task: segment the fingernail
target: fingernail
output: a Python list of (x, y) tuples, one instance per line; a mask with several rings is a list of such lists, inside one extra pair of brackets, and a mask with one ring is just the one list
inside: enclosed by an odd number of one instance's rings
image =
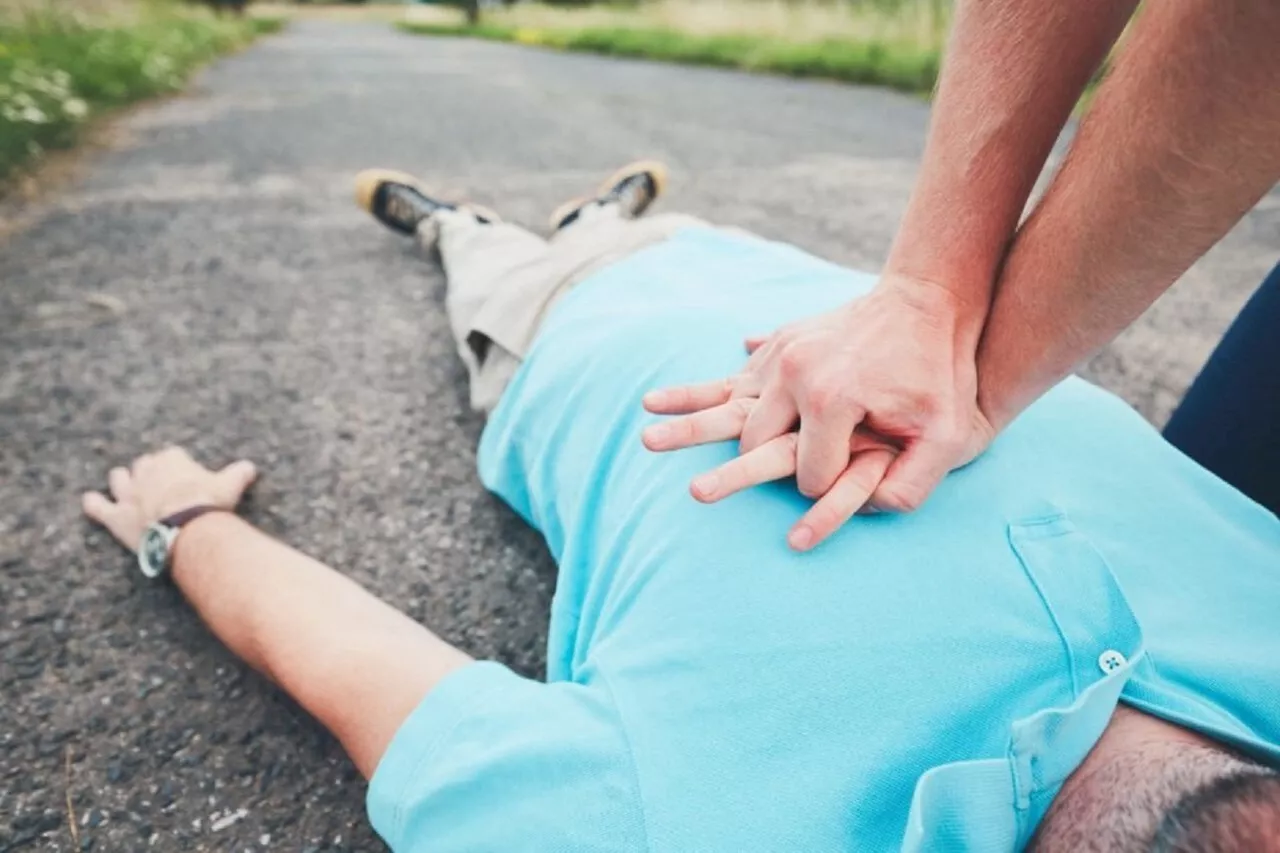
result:
[(644, 432), (644, 437), (648, 444), (660, 444), (667, 440), (669, 436), (669, 428), (665, 425), (655, 425), (647, 428)]
[(643, 397), (643, 402), (647, 405), (656, 405), (660, 403), (664, 396), (661, 391), (649, 391)]
[(696, 495), (701, 498), (706, 499), (713, 497), (717, 490), (719, 485), (719, 477), (713, 473), (709, 473), (700, 475), (693, 480), (692, 487)]
[(789, 534), (788, 541), (791, 547), (796, 550), (806, 550), (811, 546), (813, 539), (813, 532), (809, 527), (801, 525), (797, 527)]

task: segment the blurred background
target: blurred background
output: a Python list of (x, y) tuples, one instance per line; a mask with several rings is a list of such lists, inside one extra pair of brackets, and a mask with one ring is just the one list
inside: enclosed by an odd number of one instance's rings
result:
[(228, 0), (221, 13), (173, 2), (118, 0), (0, 0), (0, 187), (12, 189), (20, 171), (41, 160), (47, 151), (70, 147), (95, 115), (146, 97), (179, 89), (194, 68), (220, 54), (247, 44), (254, 35), (279, 27), (278, 20), (243, 17), (243, 2)]
[(285, 3), (226, 0), (184, 3), (177, 0), (0, 0), (0, 183), (21, 188), (20, 172), (48, 151), (73, 145), (92, 115), (145, 97), (177, 89), (195, 67), (295, 18), (391, 22), (408, 31), (438, 35), (461, 34), (561, 48), (879, 84), (910, 92), (927, 93), (935, 82), (950, 15), (950, 0), (642, 0), (638, 2), (504, 2), (500, 0), (417, 0), (410, 2)]

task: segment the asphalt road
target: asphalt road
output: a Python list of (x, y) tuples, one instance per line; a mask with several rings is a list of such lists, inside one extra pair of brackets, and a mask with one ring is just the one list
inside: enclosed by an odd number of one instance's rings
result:
[[(248, 455), (266, 471), (247, 512), (256, 523), (342, 569), (476, 655), (496, 657), (532, 674), (540, 670), (552, 573), (539, 541), (473, 480), (473, 448), (481, 423), (469, 412), (440, 307), (441, 276), (410, 244), (377, 228), (349, 202), (352, 174), (366, 165), (399, 166), (534, 225), (557, 203), (630, 158), (655, 155), (671, 163), (674, 181), (665, 206), (744, 226), (853, 265), (874, 269), (883, 257), (913, 177), (928, 114), (921, 101), (875, 90), (571, 55), (487, 43), (415, 38), (379, 26), (305, 22), (203, 73), (188, 95), (143, 109), (123, 121), (121, 141), (64, 191), (20, 212), (27, 224), (0, 248), (0, 850), (76, 850), (68, 824), (69, 801), (81, 850), (378, 850), (364, 819), (362, 782), (327, 735), (214, 643), (171, 589), (141, 583), (124, 553), (79, 518), (77, 494), (102, 484), (108, 467), (164, 442), (179, 441), (213, 464)], [(1157, 422), (1163, 420), (1225, 326), (1280, 250), (1280, 197), (1273, 193), (1159, 305), (1087, 369)]]

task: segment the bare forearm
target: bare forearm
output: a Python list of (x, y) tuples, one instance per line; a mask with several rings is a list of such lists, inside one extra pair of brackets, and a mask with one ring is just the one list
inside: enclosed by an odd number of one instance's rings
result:
[(1136, 0), (1092, 0), (1086, 3), (1046, 3), (1039, 0), (959, 0), (936, 97), (922, 168), (885, 271), (948, 287), (978, 325), (989, 305), (992, 282), (1031, 190), (1053, 144), (1084, 87), (1132, 13)]
[(1149, 5), (1084, 123), (1062, 170), (1015, 241), (1000, 278), (978, 355), (980, 406), (999, 427), (1122, 330), (1228, 230), (1280, 178), (1280, 7), (1271, 0), (1183, 0)]
[(193, 522), (180, 534), (174, 554), (173, 579), (214, 634), (241, 658), (283, 688), (337, 736), (364, 775), (369, 776), (400, 723), (444, 675), (467, 662), (468, 657), (334, 570), (276, 541), (231, 514), (209, 514)]

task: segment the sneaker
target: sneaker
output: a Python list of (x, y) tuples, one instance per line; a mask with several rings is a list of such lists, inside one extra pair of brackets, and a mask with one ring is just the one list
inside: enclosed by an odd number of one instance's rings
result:
[(473, 214), (479, 221), (487, 223), (499, 221), (499, 216), (486, 208), (469, 204), (460, 206), (435, 197), (413, 176), (405, 173), (381, 169), (367, 169), (356, 176), (356, 203), (392, 230), (411, 235), (415, 233), (420, 223), (441, 210), (465, 210)]
[(620, 169), (599, 187), (595, 196), (575, 198), (559, 206), (551, 215), (550, 227), (557, 231), (573, 223), (588, 205), (617, 203), (627, 218), (638, 218), (664, 192), (667, 181), (667, 170), (664, 164), (656, 161), (637, 161)]

